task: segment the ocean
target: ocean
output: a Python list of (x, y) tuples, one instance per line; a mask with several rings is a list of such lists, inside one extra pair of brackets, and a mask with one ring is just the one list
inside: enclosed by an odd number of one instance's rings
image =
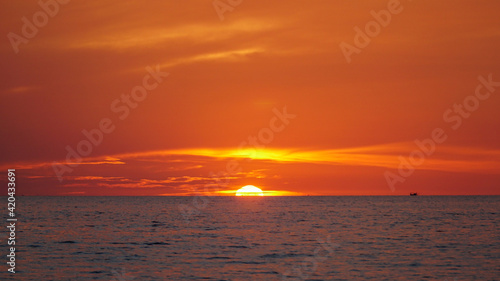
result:
[[(0, 280), (272, 280), (500, 280), (500, 196), (306, 196), (302, 197), (17, 197), (16, 258), (16, 274), (9, 274), (5, 258)], [(6, 229), (1, 235), (3, 256), (8, 255), (7, 238), (9, 234)], [(3, 212), (5, 226), (7, 210)], [(2, 197), (6, 206), (8, 197)]]

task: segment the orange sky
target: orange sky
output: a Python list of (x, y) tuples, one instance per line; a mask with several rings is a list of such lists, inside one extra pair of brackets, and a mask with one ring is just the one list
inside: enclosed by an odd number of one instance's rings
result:
[[(425, 194), (500, 194), (500, 84), (500, 22), (498, 1), (278, 1), (244, 0), (237, 6), (216, 9), (211, 1), (71, 1), (50, 6), (51, 16), (35, 1), (3, 1), (0, 31), (4, 36), (0, 48), (1, 59), (0, 108), (2, 133), (0, 167), (17, 169), (17, 193), (28, 195), (191, 195), (197, 192), (222, 195), (245, 185), (256, 185), (271, 194), (294, 195), (407, 195), (410, 191)], [(107, 130), (80, 163), (69, 166), (66, 161), (68, 149), (77, 151), (80, 142), (88, 141), (82, 130), (94, 132), (102, 127)], [(365, 29), (375, 19), (372, 12), (390, 16), (390, 20), (361, 48), (355, 28)], [(341, 48), (343, 43), (358, 50), (347, 58)], [(398, 170), (402, 162), (413, 161), (413, 171)], [(42, 21), (47, 20), (31, 31), (25, 22)], [(415, 141), (423, 141), (431, 151), (422, 151)], [(130, 100), (132, 92), (137, 93), (138, 100)], [(149, 88), (144, 95), (140, 87)]]

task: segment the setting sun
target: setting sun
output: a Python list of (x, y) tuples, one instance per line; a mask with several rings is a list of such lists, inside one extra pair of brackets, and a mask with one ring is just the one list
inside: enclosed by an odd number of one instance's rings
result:
[(263, 191), (259, 188), (252, 185), (247, 185), (237, 190), (235, 195), (238, 196), (264, 196), (264, 195)]

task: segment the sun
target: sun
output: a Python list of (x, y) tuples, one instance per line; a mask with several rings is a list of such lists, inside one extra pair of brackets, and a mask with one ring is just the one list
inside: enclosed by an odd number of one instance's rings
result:
[(264, 195), (263, 191), (259, 188), (252, 185), (247, 185), (237, 190), (235, 195), (238, 196), (264, 196)]

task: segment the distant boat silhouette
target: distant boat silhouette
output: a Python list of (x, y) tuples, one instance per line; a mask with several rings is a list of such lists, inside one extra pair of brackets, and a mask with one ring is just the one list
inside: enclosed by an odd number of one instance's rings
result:
[(415, 192), (416, 193), (410, 193), (410, 196), (417, 196), (419, 194)]

